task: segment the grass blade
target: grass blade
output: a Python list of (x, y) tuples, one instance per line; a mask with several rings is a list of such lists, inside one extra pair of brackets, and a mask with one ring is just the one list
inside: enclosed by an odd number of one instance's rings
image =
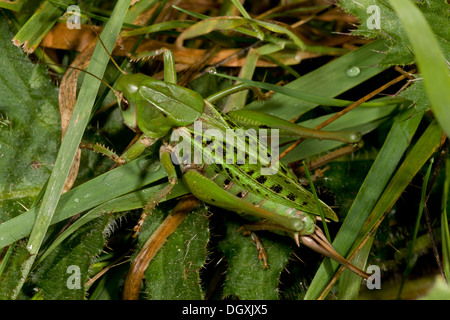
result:
[[(259, 56), (259, 55), (255, 49), (251, 48), (247, 54), (245, 62), (243, 66), (240, 70), (239, 77), (251, 80), (253, 76)], [(232, 110), (237, 110), (241, 109), (245, 106), (248, 93), (248, 89), (234, 94), (229, 97), (226, 104), (222, 110), (225, 114), (226, 113)]]
[[(390, 178), (409, 144), (419, 124), (421, 117), (410, 117), (413, 110), (408, 110), (398, 115), (387, 137), (385, 142), (361, 187), (356, 198), (345, 219), (333, 243), (334, 248), (343, 256), (346, 256), (356, 239), (359, 230), (363, 228), (364, 224), (383, 191)], [(316, 299), (324, 289), (329, 282), (339, 266), (337, 263), (326, 259), (322, 264), (319, 269), (309, 288), (305, 299)]]
[[(122, 166), (95, 178), (62, 195), (55, 211), (51, 224), (53, 224), (71, 217), (76, 214), (84, 212), (121, 196), (129, 197), (130, 204), (128, 210), (134, 209), (142, 207), (145, 203), (154, 193), (144, 190), (129, 196), (129, 193), (142, 187), (166, 177), (164, 170), (160, 167), (159, 162), (155, 162), (153, 158), (149, 157), (140, 158), (126, 165)], [(39, 207), (36, 207), (21, 215), (7, 221), (0, 225), (0, 249), (20, 239), (29, 235), (35, 222)], [(115, 207), (118, 213), (122, 205), (116, 202)], [(112, 210), (114, 207), (104, 210)]]
[(405, 189), (417, 173), (436, 150), (440, 143), (442, 135), (442, 129), (436, 121), (433, 121), (428, 127), (406, 157), (404, 161), (382, 194), (367, 220), (368, 221), (358, 236), (350, 252), (354, 252), (358, 246), (367, 240), (367, 236), (371, 234), (379, 226), (386, 214), (392, 207), (399, 198)]
[[(278, 86), (273, 84), (262, 82), (253, 81), (245, 78), (232, 76), (215, 72), (213, 72), (214, 75), (228, 79), (241, 82), (251, 86), (267, 90), (270, 90), (284, 95), (288, 97), (297, 99), (305, 102), (312, 103), (318, 105), (331, 106), (346, 107), (355, 102), (353, 101), (344, 100), (340, 99), (328, 98), (324, 96), (311, 94), (305, 91), (299, 91), (295, 89), (292, 89), (286, 86)], [(363, 106), (377, 106), (379, 103), (366, 102), (361, 104)]]
[[(23, 285), (27, 278), (41, 245), (54, 214), (57, 205), (68, 173), (85, 128), (89, 120), (90, 114), (100, 83), (98, 80), (92, 77), (86, 77), (81, 88), (80, 92), (67, 133), (63, 141), (52, 173), (49, 179), (48, 186), (44, 195), (42, 204), (38, 214), (27, 245), (30, 256), (22, 267), (20, 284), (15, 288), (13, 296), (17, 297)], [(105, 27), (103, 40), (107, 49), (112, 50), (121, 27), (126, 12), (130, 4), (130, 0), (123, 0), (118, 2), (108, 22)], [(104, 50), (104, 49), (99, 43), (94, 52), (88, 71), (101, 78), (109, 60), (108, 54)]]
[(382, 196), (374, 208), (370, 217), (369, 218), (370, 223), (365, 226), (361, 233), (360, 237), (365, 237), (380, 220), (383, 214), (388, 211), (400, 196), (402, 192), (408, 185), (412, 179), (436, 150), (440, 143), (442, 135), (442, 129), (436, 121), (433, 121), (426, 130), (408, 154), (404, 161), (387, 187)]
[[(349, 270), (345, 270), (340, 278), (339, 283), (339, 292), (338, 290), (340, 300), (356, 300), (358, 296), (361, 284), (362, 279), (360, 277)], [(351, 262), (354, 265), (362, 270), (366, 270), (365, 266), (372, 247), (373, 240), (375, 235), (370, 237), (370, 238), (361, 250)]]
[[(291, 82), (283, 87), (307, 93), (312, 95), (326, 97), (334, 97), (356, 86), (386, 69), (387, 67), (377, 65), (384, 56), (381, 52), (386, 49), (386, 42), (382, 41), (375, 41), (345, 55)], [(253, 109), (272, 114), (287, 120), (297, 117), (317, 107), (317, 103), (299, 100), (279, 93), (274, 93), (269, 100), (249, 104), (246, 108)], [(349, 77), (346, 73), (347, 69), (353, 66), (358, 66), (361, 72), (355, 77)]]
[[(62, 10), (55, 5), (50, 1), (45, 1), (41, 6), (17, 33), (12, 42), (17, 46), (22, 46), (26, 53), (32, 53), (38, 46), (41, 41), (61, 16)], [(66, 7), (69, 3), (69, 1), (65, 0), (60, 4)]]
[[(168, 183), (165, 183), (119, 197), (106, 202), (94, 208), (78, 219), (71, 225), (54, 241), (50, 245), (45, 251), (39, 255), (39, 260), (35, 263), (38, 264), (65, 239), (78, 229), (87, 223), (101, 216), (106, 212), (111, 213), (115, 213), (133, 210), (143, 208), (150, 200), (155, 198)], [(171, 194), (159, 201), (162, 203), (167, 200), (173, 199), (188, 193), (188, 191), (183, 183), (179, 183), (173, 188)], [(57, 211), (55, 215), (61, 214), (55, 217), (58, 221), (63, 214)], [(76, 214), (81, 213), (76, 211), (72, 211), (72, 214)]]
[(444, 192), (442, 200), (441, 224), (442, 244), (442, 252), (444, 269), (444, 273), (447, 280), (450, 279), (450, 236), (448, 218), (447, 213), (448, 215), (447, 207), (448, 209), (448, 195), (450, 188), (450, 159), (447, 157), (445, 166), (446, 170), (444, 186), (443, 191)]
[(421, 198), (419, 206), (419, 210), (416, 219), (414, 228), (406, 262), (406, 266), (402, 276), (400, 287), (398, 292), (397, 299), (401, 299), (401, 294), (407, 276), (410, 272), (413, 266), (412, 265), (411, 260), (413, 252), (414, 245), (416, 241), (418, 232), (419, 231), (420, 221), (423, 213), (425, 202), (427, 188), (428, 182), (430, 176), (433, 163), (433, 158), (432, 158), (428, 167), (422, 186)]
[(421, 12), (411, 0), (390, 0), (389, 2), (396, 12), (404, 27), (416, 58), (418, 67), (423, 79), (424, 84), (432, 109), (435, 114), (438, 121), (448, 136), (450, 134), (450, 114), (448, 111), (450, 104), (450, 80), (448, 64), (441, 50), (438, 42), (430, 26)]

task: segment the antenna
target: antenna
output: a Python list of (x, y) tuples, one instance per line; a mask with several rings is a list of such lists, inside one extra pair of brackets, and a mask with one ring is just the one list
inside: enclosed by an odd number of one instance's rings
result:
[(117, 97), (118, 92), (110, 85), (105, 81), (99, 77), (93, 74), (92, 73), (81, 68), (70, 66), (62, 64), (45, 62), (40, 62), (40, 63), (48, 65), (60, 66), (77, 70), (84, 72), (97, 79), (107, 86), (108, 88), (114, 92)]
[(88, 14), (86, 9), (85, 9), (83, 4), (80, 0), (79, 3), (85, 13), (90, 25), (94, 31), (101, 44), (113, 63), (119, 71), (123, 74), (127, 74), (126, 72), (122, 70), (109, 52), (106, 47), (96, 29), (97, 28), (94, 28), (93, 24)]

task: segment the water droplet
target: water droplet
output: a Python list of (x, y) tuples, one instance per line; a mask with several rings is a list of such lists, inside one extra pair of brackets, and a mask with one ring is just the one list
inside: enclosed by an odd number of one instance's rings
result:
[(79, 201), (79, 198), (75, 198), (72, 200), (76, 203), (79, 203), (80, 199)]
[(349, 77), (355, 77), (359, 75), (361, 71), (359, 67), (355, 66), (353, 66), (349, 67), (346, 71), (346, 75)]
[(214, 68), (211, 68), (209, 71), (210, 74), (216, 74), (217, 72), (218, 71)]

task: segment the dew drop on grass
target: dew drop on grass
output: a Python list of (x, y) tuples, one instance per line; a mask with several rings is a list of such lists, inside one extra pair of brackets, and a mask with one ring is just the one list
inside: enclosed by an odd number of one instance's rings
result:
[(346, 75), (349, 77), (355, 77), (359, 75), (361, 71), (359, 67), (355, 66), (353, 66), (349, 67), (346, 71)]

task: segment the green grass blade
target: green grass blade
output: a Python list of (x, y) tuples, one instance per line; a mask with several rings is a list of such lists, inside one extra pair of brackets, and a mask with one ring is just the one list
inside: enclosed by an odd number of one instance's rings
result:
[[(311, 94), (307, 92), (289, 88), (286, 86), (278, 86), (273, 84), (262, 82), (253, 81), (245, 78), (232, 76), (215, 72), (211, 72), (217, 76), (232, 80), (239, 81), (248, 85), (259, 88), (276, 92), (292, 98), (317, 105), (345, 107), (350, 105), (355, 102), (341, 99), (328, 98), (324, 96)], [(377, 103), (366, 102), (361, 104), (361, 106), (376, 106), (379, 104)]]
[[(421, 120), (421, 116), (410, 117), (413, 110), (408, 110), (398, 115), (387, 137), (385, 142), (361, 187), (356, 198), (345, 219), (333, 243), (334, 248), (342, 255), (346, 256), (358, 236), (358, 231), (362, 229), (369, 215), (382, 193), (389, 180), (410, 142)], [(321, 293), (331, 279), (339, 266), (340, 265), (327, 259), (322, 264), (319, 269), (309, 288), (305, 299), (316, 299)]]
[(178, 20), (174, 20), (172, 21), (168, 21), (148, 26), (142, 27), (132, 30), (122, 32), (120, 36), (125, 37), (140, 35), (170, 30), (178, 28), (187, 28), (193, 25), (195, 23), (192, 21)]
[[(56, 208), (54, 216), (51, 222), (53, 224), (71, 217), (76, 214), (84, 212), (111, 200), (134, 191), (146, 185), (157, 181), (167, 176), (159, 163), (150, 157), (144, 157), (99, 176), (77, 187), (62, 195)], [(41, 207), (36, 207), (21, 215), (7, 221), (0, 225), (0, 249), (30, 234), (38, 212)], [(146, 200), (152, 196), (151, 192), (143, 191), (129, 198), (130, 203), (130, 208), (124, 210), (129, 210), (142, 207)], [(122, 204), (115, 204), (118, 211)]]
[[(25, 52), (32, 53), (37, 47), (41, 41), (59, 19), (63, 11), (50, 1), (45, 1), (41, 6), (27, 22), (23, 26), (14, 37), (13, 43), (18, 46), (22, 46)], [(61, 3), (65, 8), (69, 5), (70, 1), (66, 0), (62, 0)]]
[(200, 21), (186, 29), (179, 35), (176, 41), (177, 46), (181, 47), (185, 40), (205, 35), (217, 30), (234, 30), (248, 23), (246, 19), (239, 17), (213, 17)]
[[(50, 245), (45, 251), (39, 255), (39, 259), (35, 263), (38, 264), (60, 244), (65, 239), (78, 229), (87, 223), (99, 217), (106, 212), (109, 213), (115, 213), (128, 211), (142, 208), (150, 201), (155, 198), (168, 183), (155, 186), (143, 190), (137, 191), (115, 198), (100, 205), (91, 210), (78, 219), (72, 224), (54, 241)], [(168, 196), (160, 200), (159, 204), (172, 199), (174, 199), (189, 192), (182, 182), (176, 185)], [(56, 211), (55, 218), (52, 222), (60, 220), (64, 214), (60, 211)], [(71, 212), (72, 215), (80, 213), (78, 209)]]
[[(388, 106), (373, 108), (361, 108), (359, 107), (344, 115), (326, 127), (326, 130), (335, 131), (345, 131), (358, 132), (363, 135), (375, 129), (383, 122), (390, 117), (392, 113), (398, 109), (398, 105), (386, 105)], [(326, 140), (308, 139), (295, 148), (284, 157), (283, 160), (288, 163), (315, 156), (343, 145), (344, 144), (338, 141)], [(312, 129), (335, 114), (328, 114), (328, 115), (298, 123), (301, 125)], [(285, 139), (281, 139), (280, 142), (283, 143)], [(285, 149), (282, 147), (281, 152)]]
[(130, 24), (134, 22), (139, 16), (141, 14), (149, 10), (154, 6), (158, 4), (161, 5), (161, 1), (157, 0), (151, 0), (147, 1), (140, 1), (136, 2), (131, 6), (127, 12), (124, 22)]
[(25, 2), (25, 1), (4, 1), (0, 1), (0, 8), (2, 8), (18, 12), (20, 12), (22, 7)]
[(446, 159), (445, 168), (446, 172), (445, 175), (445, 179), (443, 191), (442, 205), (441, 220), (442, 247), (442, 252), (444, 271), (445, 276), (447, 280), (450, 279), (450, 236), (448, 218), (448, 211), (449, 203), (448, 199), (449, 199), (448, 195), (450, 188), (450, 159), (448, 158)]
[(397, 297), (397, 299), (400, 299), (404, 284), (407, 276), (410, 272), (413, 266), (411, 260), (413, 254), (413, 250), (417, 237), (420, 225), (421, 218), (423, 213), (425, 201), (429, 178), (430, 176), (433, 163), (433, 158), (432, 158), (428, 167), (425, 177), (423, 181), (421, 193), (421, 198), (413, 232), (408, 252), (408, 256), (406, 260), (406, 266), (404, 271), (402, 275), (402, 278)]
[[(259, 55), (256, 50), (250, 49), (246, 57), (245, 63), (240, 70), (239, 77), (242, 78), (251, 80), (253, 76), (257, 63), (259, 59)], [(248, 90), (246, 90), (234, 94), (229, 97), (225, 105), (222, 110), (225, 114), (226, 113), (232, 110), (237, 110), (242, 109), (245, 105), (247, 100)]]
[[(100, 83), (98, 80), (92, 77), (86, 77), (81, 88), (67, 132), (63, 141), (52, 173), (34, 226), (27, 244), (27, 248), (30, 254), (29, 258), (23, 266), (22, 271), (21, 284), (13, 290), (16, 298), (27, 278), (54, 214), (57, 205), (67, 176), (85, 128), (89, 120), (90, 114)], [(102, 39), (107, 49), (112, 50), (121, 27), (126, 12), (130, 4), (130, 0), (123, 0), (118, 2), (104, 30)], [(109, 60), (109, 57), (102, 45), (98, 44), (95, 50), (88, 68), (89, 72), (101, 78)]]
[(417, 173), (438, 148), (442, 135), (442, 129), (436, 121), (433, 121), (426, 130), (408, 154), (378, 201), (367, 220), (368, 222), (364, 227), (358, 236), (351, 251), (352, 252), (373, 229), (378, 222), (383, 218), (385, 213), (389, 211), (398, 199)]
[[(247, 12), (243, 6), (239, 1), (235, 0), (231, 0), (243, 17), (249, 20), (251, 19), (250, 15)], [(264, 34), (263, 33), (255, 23), (251, 23), (252, 28), (254, 29), (257, 34), (257, 37), (261, 40), (265, 39), (264, 38)]]
[[(324, 46), (311, 46), (305, 44), (291, 31), (276, 25), (262, 21), (250, 19), (246, 21), (258, 23), (267, 29), (282, 33), (288, 35), (292, 40), (281, 39), (270, 34), (264, 34), (264, 40), (287, 48), (295, 49), (302, 48), (302, 50), (318, 53), (337, 55), (348, 52), (348, 49), (336, 48), (332, 48)], [(208, 19), (230, 19), (230, 17), (212, 17), (206, 15), (193, 12), (173, 5), (172, 7), (182, 12), (204, 21), (199, 22), (203, 23)], [(238, 26), (232, 30), (252, 37), (259, 38), (259, 34), (256, 32), (247, 28)], [(203, 34), (201, 30), (205, 26), (203, 25), (196, 26), (200, 23), (197, 23), (191, 28), (197, 29), (196, 33), (199, 32), (196, 36)], [(215, 20), (212, 24), (209, 22), (205, 24), (209, 28), (216, 24), (217, 29), (221, 29)], [(184, 41), (184, 31), (181, 36), (183, 38), (178, 43), (180, 46), (182, 41)], [(222, 26), (227, 30), (228, 22)], [(245, 19), (238, 17), (231, 17), (233, 19)], [(192, 31), (186, 31), (189, 33)]]
[(423, 79), (424, 84), (433, 112), (447, 135), (450, 135), (450, 114), (449, 110), (450, 102), (450, 80), (448, 64), (443, 54), (432, 30), (421, 12), (411, 0), (389, 0), (397, 15), (404, 27), (416, 58), (418, 67)]
[[(345, 55), (291, 82), (284, 87), (293, 90), (304, 92), (312, 95), (324, 97), (334, 97), (360, 84), (386, 69), (387, 67), (377, 65), (384, 56), (380, 51), (386, 50), (386, 42), (382, 41), (375, 41)], [(319, 104), (312, 102), (299, 100), (279, 93), (274, 93), (269, 100), (260, 102), (256, 101), (246, 106), (246, 108), (253, 109), (263, 112), (269, 113), (288, 120), (301, 115), (316, 107)], [(359, 68), (360, 72), (357, 76), (349, 77), (346, 72), (350, 68), (355, 66)]]
[[(359, 276), (349, 270), (345, 270), (339, 280), (339, 287), (338, 294), (340, 300), (357, 300), (362, 280)], [(365, 267), (372, 245), (375, 235), (370, 237), (370, 238), (361, 250), (351, 262), (354, 265), (362, 270), (366, 269)]]
[(371, 215), (369, 218), (370, 223), (362, 230), (360, 237), (364, 237), (374, 226), (379, 220), (385, 212), (391, 208), (400, 196), (403, 191), (408, 185), (412, 179), (436, 150), (439, 146), (442, 136), (442, 129), (436, 121), (433, 121), (428, 127), (408, 154), (387, 187), (382, 196), (375, 206)]
[(281, 33), (287, 35), (295, 44), (299, 49), (304, 50), (306, 49), (306, 47), (302, 40), (298, 37), (295, 33), (288, 29), (276, 24), (258, 20), (252, 19), (248, 20), (252, 22), (258, 26), (260, 26), (265, 28), (273, 32), (277, 33)]

